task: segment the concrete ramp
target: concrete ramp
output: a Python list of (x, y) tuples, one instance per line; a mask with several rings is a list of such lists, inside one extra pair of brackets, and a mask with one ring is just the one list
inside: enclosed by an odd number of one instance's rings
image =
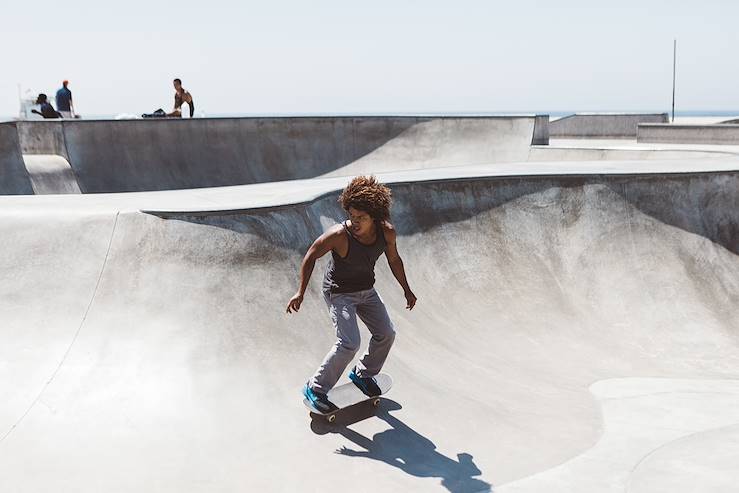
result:
[(49, 194), (77, 194), (81, 193), (77, 180), (67, 160), (60, 156), (54, 155), (34, 154), (36, 155), (23, 155), (25, 165), (32, 183), (34, 194), (38, 195)]
[(346, 176), (367, 173), (377, 173), (409, 169), (422, 169), (504, 162), (526, 161), (535, 132), (536, 120), (532, 118), (447, 118), (418, 123), (370, 153), (339, 169), (328, 173), (324, 176)]
[(547, 143), (546, 117), (525, 116), (477, 117), (320, 117), (177, 119), (166, 120), (25, 122), (18, 127), (21, 146), (25, 154), (56, 154), (68, 159), (82, 193), (126, 192), (217, 187), (310, 178), (341, 170), (346, 174), (359, 167), (374, 172), (493, 162), (524, 160), (531, 143)]
[[(301, 402), (300, 388), (334, 340), (319, 292), (320, 264), (299, 315), (285, 316), (285, 304), (296, 288), (298, 263), (314, 236), (344, 217), (330, 188), (306, 203), (230, 213), (172, 215), (170, 219), (139, 213), (92, 213), (33, 208), (20, 215), (0, 200), (1, 271), (9, 274), (0, 287), (0, 490), (17, 492), (292, 491), (522, 491), (593, 492), (601, 489), (674, 492), (673, 480), (685, 471), (683, 438), (697, 451), (732, 450), (730, 431), (739, 423), (739, 172), (650, 175), (522, 176), (393, 184), (399, 248), (419, 302), (415, 311), (405, 312), (403, 296), (383, 260), (378, 263), (377, 287), (387, 303), (399, 336), (386, 368), (396, 383), (375, 418), (362, 406), (347, 413), (335, 427), (310, 420)], [(702, 460), (701, 484), (715, 491), (738, 482), (737, 471), (719, 460)]]
[(715, 159), (732, 158), (737, 150), (654, 149), (646, 145), (605, 142), (596, 150), (593, 141), (568, 141), (568, 145), (540, 145), (548, 142), (548, 116), (455, 117), (429, 117), (238, 118), (148, 121), (40, 121), (16, 123), (21, 151), (39, 180), (43, 179), (45, 193), (92, 193), (206, 188), (313, 178), (317, 176), (340, 177), (368, 173), (400, 172), (504, 163), (594, 161)]

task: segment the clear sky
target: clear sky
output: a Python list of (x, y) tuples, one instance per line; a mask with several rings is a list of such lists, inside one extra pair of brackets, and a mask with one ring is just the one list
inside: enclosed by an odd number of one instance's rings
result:
[(671, 100), (673, 39), (678, 38), (677, 110), (739, 110), (739, 2), (734, 0), (670, 1), (665, 0), (449, 1), (331, 1), (133, 0), (114, 2), (79, 0), (22, 2), (13, 0), (3, 3), (0, 19), (0, 41), (3, 47), (0, 68), (0, 116), (18, 113), (18, 86), (52, 95), (65, 77), (69, 79), (78, 112), (85, 114), (139, 113), (172, 108), (172, 79), (179, 76), (195, 98), (198, 113), (363, 113), (669, 110)]

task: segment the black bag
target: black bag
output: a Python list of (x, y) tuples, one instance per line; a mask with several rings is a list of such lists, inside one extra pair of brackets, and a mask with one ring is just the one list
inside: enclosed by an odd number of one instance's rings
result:
[(149, 114), (142, 114), (143, 119), (144, 118), (162, 118), (167, 116), (165, 111), (164, 110), (160, 108)]

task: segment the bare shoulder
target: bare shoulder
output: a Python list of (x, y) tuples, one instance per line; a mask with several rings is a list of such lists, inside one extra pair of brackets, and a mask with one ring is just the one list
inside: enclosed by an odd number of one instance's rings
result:
[(328, 228), (324, 234), (331, 236), (336, 236), (340, 235), (344, 233), (344, 225), (341, 223), (337, 223)]
[(388, 221), (386, 220), (381, 222), (382, 229), (385, 237), (388, 240), (394, 241), (396, 238), (396, 231), (393, 225)]
[(342, 224), (335, 224), (329, 228), (323, 233), (322, 238), (326, 241), (332, 244), (345, 238), (344, 228)]

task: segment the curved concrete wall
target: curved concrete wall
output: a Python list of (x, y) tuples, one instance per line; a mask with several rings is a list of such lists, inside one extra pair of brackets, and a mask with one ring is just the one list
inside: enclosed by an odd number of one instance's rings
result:
[(668, 121), (668, 113), (644, 114), (637, 114), (579, 113), (549, 122), (549, 136), (553, 138), (594, 138), (598, 137), (607, 138), (634, 138), (637, 134), (637, 127), (639, 123), (664, 123)]
[(739, 124), (690, 125), (660, 124), (639, 124), (638, 131), (637, 141), (648, 143), (671, 143), (694, 144), (728, 144), (739, 145)]
[(24, 164), (18, 134), (14, 123), (0, 123), (0, 194), (4, 195), (19, 194), (34, 194), (29, 175)]
[[(315, 177), (334, 171), (372, 153), (375, 159), (364, 168), (363, 172), (392, 168), (397, 169), (486, 163), (498, 160), (525, 160), (530, 144), (546, 142), (545, 120), (540, 117), (522, 116), (518, 117), (315, 117), (136, 120), (37, 122), (25, 122), (18, 127), (22, 146), (28, 154), (59, 154), (69, 161), (83, 193), (139, 191), (193, 188), (235, 185)], [(401, 152), (380, 152), (384, 145)]]
[[(392, 185), (398, 246), (420, 304), (410, 313), (386, 262), (378, 261), (377, 284), (399, 333), (386, 367), (397, 383), (373, 419), (363, 419), (361, 410), (330, 430), (310, 420), (300, 401), (300, 388), (335, 339), (320, 293), (320, 264), (316, 270), (299, 315), (285, 316), (284, 306), (295, 291), (300, 260), (313, 239), (343, 214), (334, 193), (307, 203), (263, 210), (164, 220), (148, 214), (79, 212), (19, 215), (0, 207), (0, 236), (5, 240), (0, 272), (14, 272), (0, 283), (0, 381), (1, 491), (29, 492), (65, 490), (79, 492), (303, 491), (310, 474), (331, 474), (331, 488), (337, 491), (484, 491), (518, 479), (556, 473), (552, 468), (569, 461), (569, 469), (549, 483), (563, 485), (560, 491), (591, 493), (604, 483), (626, 492), (631, 472), (649, 451), (697, 431), (686, 423), (713, 425), (703, 418), (735, 405), (717, 386), (690, 397), (707, 404), (707, 415), (690, 413), (676, 404), (675, 393), (650, 390), (636, 413), (604, 413), (589, 389), (594, 382), (617, 378), (693, 379), (705, 390), (710, 378), (733, 378), (739, 370), (736, 306), (739, 301), (739, 176), (738, 172), (649, 176), (519, 177), (398, 184)], [(595, 449), (602, 454), (588, 461), (581, 456)], [(599, 441), (604, 428), (617, 435)], [(542, 485), (517, 491), (550, 491)], [(672, 396), (660, 405), (658, 393)], [(638, 436), (662, 439), (642, 443)]]
[(39, 195), (56, 194), (77, 194), (81, 193), (80, 189), (75, 176), (67, 160), (58, 155), (38, 154), (26, 154), (23, 158), (30, 177), (33, 188), (35, 194)]
[(19, 121), (15, 123), (17, 129), (21, 152), (25, 155), (29, 154), (36, 155), (49, 155), (54, 154), (69, 160), (67, 152), (63, 126), (63, 120), (51, 120), (47, 121), (42, 120), (38, 121)]

